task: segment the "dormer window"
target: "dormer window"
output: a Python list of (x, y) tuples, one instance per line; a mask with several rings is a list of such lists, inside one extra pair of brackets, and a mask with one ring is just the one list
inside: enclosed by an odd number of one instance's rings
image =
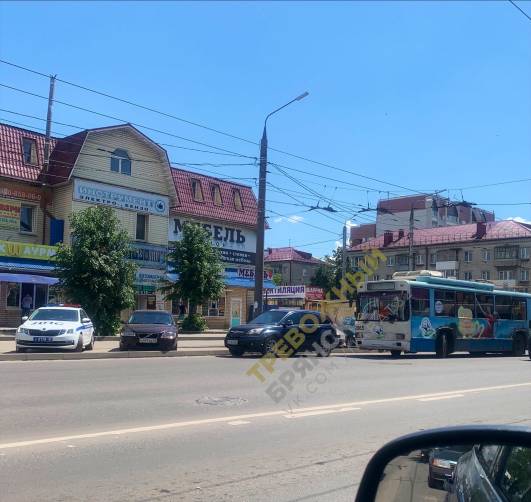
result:
[(38, 163), (37, 155), (36, 142), (34, 139), (26, 138), (22, 138), (22, 143), (23, 155), (24, 163), (32, 165), (37, 165)]
[(233, 192), (234, 205), (235, 209), (239, 211), (243, 211), (243, 205), (240, 192), (238, 189), (234, 189)]
[(213, 185), (212, 186), (212, 199), (215, 206), (223, 206), (222, 201), (220, 189), (219, 185), (215, 184)]
[(111, 171), (122, 174), (131, 176), (131, 161), (127, 151), (122, 149), (116, 149), (111, 155)]
[(194, 201), (199, 202), (204, 202), (204, 198), (201, 184), (200, 180), (196, 179), (192, 179), (191, 182), (192, 194)]

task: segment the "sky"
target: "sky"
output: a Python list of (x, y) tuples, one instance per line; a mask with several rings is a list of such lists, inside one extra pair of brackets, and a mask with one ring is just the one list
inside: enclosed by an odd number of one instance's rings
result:
[[(173, 163), (256, 187), (258, 147), (266, 114), (308, 90), (309, 96), (277, 113), (268, 122), (269, 153), (267, 212), (270, 228), (266, 234), (266, 247), (295, 246), (320, 257), (331, 253), (340, 240), (342, 226), (373, 221), (374, 212), (357, 213), (361, 206), (374, 208), (379, 198), (440, 190), (458, 200), (463, 199), (495, 211), (497, 219), (514, 218), (531, 219), (531, 22), (509, 2), (194, 2), (0, 2), (0, 58), (197, 123), (248, 140), (243, 141), (60, 83), (56, 86), (56, 99), (115, 117), (117, 121), (56, 103), (52, 131), (59, 137), (79, 130), (55, 122), (90, 128), (126, 121), (162, 131), (141, 130), (166, 147)], [(45, 119), (46, 100), (0, 87), (0, 108)], [(45, 96), (48, 91), (47, 79), (0, 63), (0, 83)], [(37, 130), (44, 127), (44, 121), (0, 111), (0, 122), (9, 120)], [(531, 1), (516, 3), (531, 16)], [(333, 208), (337, 213), (310, 209), (316, 206)]]

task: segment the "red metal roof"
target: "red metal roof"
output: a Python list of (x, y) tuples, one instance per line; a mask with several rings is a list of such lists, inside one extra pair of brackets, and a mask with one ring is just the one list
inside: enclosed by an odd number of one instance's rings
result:
[[(422, 246), (434, 244), (447, 244), (462, 242), (467, 242), (514, 238), (531, 238), (531, 226), (510, 220), (496, 222), (478, 223), (414, 230), (413, 241), (413, 246)], [(380, 248), (384, 249), (384, 235), (382, 235), (350, 248), (351, 251), (361, 251), (373, 248)], [(394, 231), (392, 242), (385, 247), (385, 249), (394, 248), (401, 248), (409, 246), (408, 234), (406, 230), (404, 236), (399, 238), (398, 231)], [(486, 229), (484, 237), (478, 238), (478, 225), (485, 225)]]
[[(44, 156), (44, 134), (13, 126), (4, 124), (0, 124), (0, 176), (11, 178), (22, 181), (33, 182), (39, 181), (39, 177), (41, 172)], [(34, 140), (36, 145), (37, 161), (37, 165), (26, 164), (23, 157), (22, 142), (23, 138), (28, 138)], [(50, 144), (51, 152), (54, 147), (57, 140), (52, 138)]]
[[(177, 206), (171, 209), (171, 214), (184, 214), (192, 217), (229, 222), (251, 227), (257, 227), (257, 201), (251, 187), (222, 180), (218, 178), (176, 168), (170, 168), (178, 199)], [(194, 199), (192, 192), (192, 178), (199, 181), (202, 191), (204, 200), (201, 202)], [(214, 184), (220, 187), (222, 206), (215, 205), (212, 192)], [(234, 202), (234, 190), (239, 190), (241, 198), (243, 210), (236, 210)]]
[(324, 263), (322, 260), (313, 257), (311, 253), (301, 251), (296, 249), (292, 247), (283, 247), (279, 248), (267, 248), (264, 258), (264, 262), (293, 261), (307, 263), (319, 264), (320, 265)]

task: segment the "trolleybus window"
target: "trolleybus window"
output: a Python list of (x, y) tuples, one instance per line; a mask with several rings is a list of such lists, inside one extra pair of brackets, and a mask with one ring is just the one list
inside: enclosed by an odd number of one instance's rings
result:
[(429, 289), (425, 288), (421, 288), (411, 287), (411, 306), (413, 315), (428, 316), (430, 315), (430, 308)]
[(455, 297), (455, 291), (441, 290), (435, 289), (435, 312), (436, 316), (455, 317), (456, 312)]
[(512, 304), (511, 297), (503, 295), (495, 295), (495, 310), (499, 319), (506, 320), (510, 320), (511, 316)]
[(494, 309), (494, 299), (493, 295), (487, 294), (481, 294), (477, 293), (476, 296), (476, 318), (484, 318), (489, 319), (493, 315)]

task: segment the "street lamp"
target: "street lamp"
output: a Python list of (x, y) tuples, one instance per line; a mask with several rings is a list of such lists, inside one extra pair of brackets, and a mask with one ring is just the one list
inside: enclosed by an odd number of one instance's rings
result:
[(309, 93), (305, 92), (282, 106), (276, 109), (267, 115), (264, 122), (263, 134), (261, 139), (260, 148), (259, 190), (258, 201), (256, 252), (256, 264), (254, 296), (254, 315), (261, 313), (263, 309), (263, 297), (264, 251), (265, 215), (266, 184), (267, 166), (267, 120), (274, 114), (285, 108), (296, 101), (304, 99)]

